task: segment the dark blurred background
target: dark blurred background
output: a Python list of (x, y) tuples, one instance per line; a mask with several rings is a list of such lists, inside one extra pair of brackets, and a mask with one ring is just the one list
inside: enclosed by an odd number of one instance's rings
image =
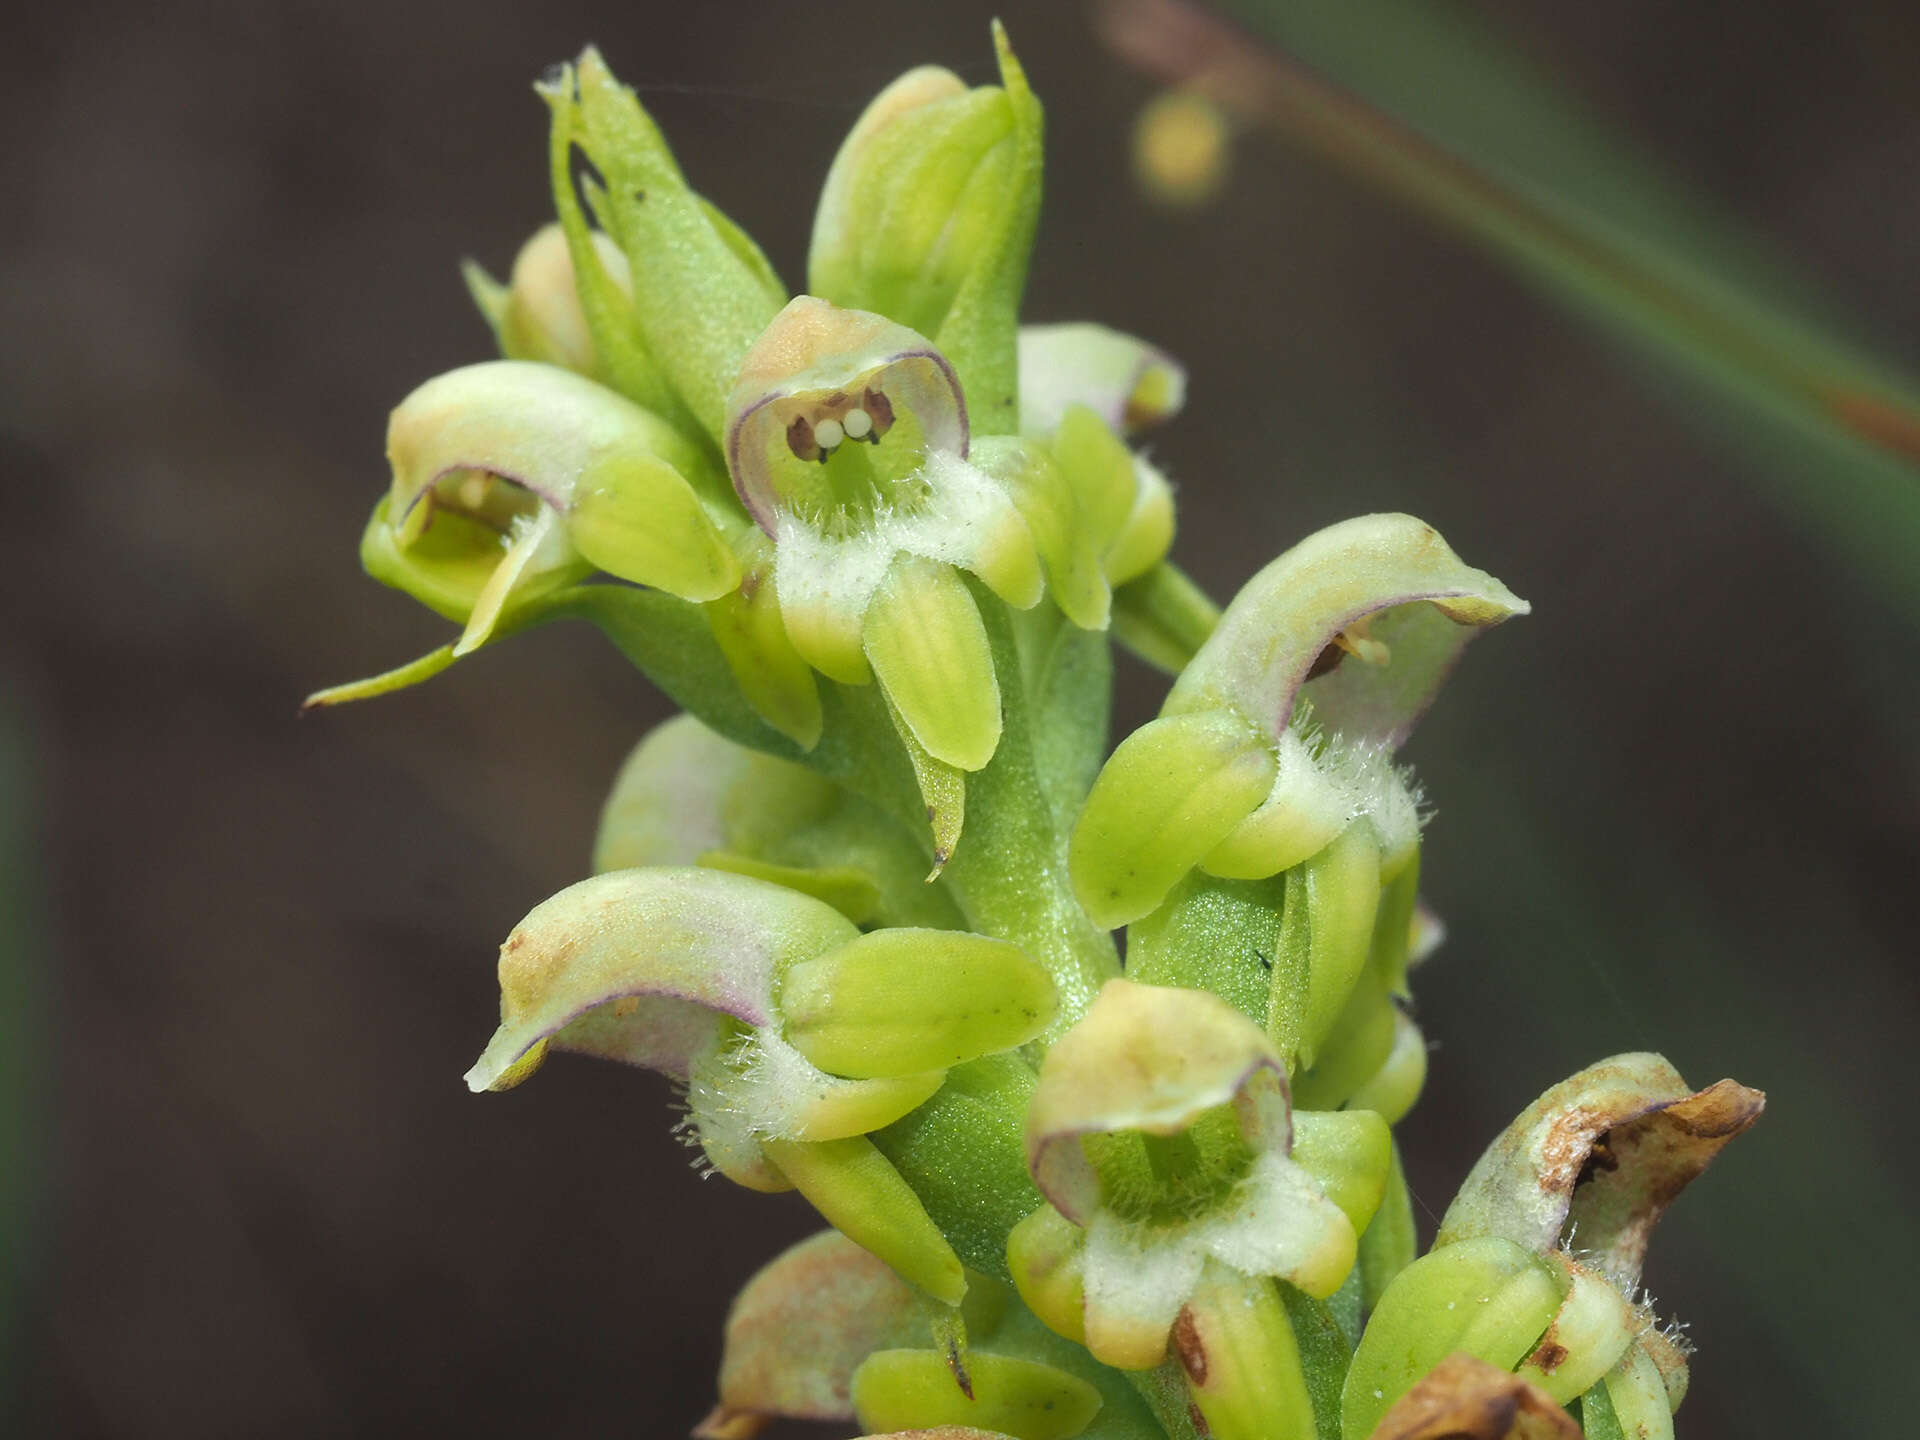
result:
[[(932, 59), (990, 80), (989, 5), (336, 4), (42, 6), (12, 19), (0, 55), (0, 595), (0, 1347), (12, 1433), (69, 1437), (681, 1434), (708, 1406), (726, 1300), (760, 1261), (816, 1224), (801, 1204), (699, 1180), (669, 1130), (666, 1085), (613, 1067), (563, 1062), (512, 1096), (470, 1098), (458, 1078), (495, 1024), (494, 947), (527, 908), (583, 873), (601, 791), (663, 702), (590, 631), (565, 627), (502, 647), (405, 696), (298, 721), (302, 694), (431, 649), (448, 627), (358, 575), (354, 546), (383, 473), (385, 413), (420, 379), (490, 352), (454, 267), (467, 254), (500, 271), (547, 212), (544, 114), (528, 82), (590, 39), (642, 90), (693, 176), (797, 280), (823, 169), (862, 103), (901, 68)], [(1209, 208), (1174, 214), (1145, 202), (1129, 177), (1128, 128), (1155, 85), (1107, 54), (1079, 4), (1000, 5), (1049, 111), (1049, 191), (1029, 297), (1034, 319), (1095, 317), (1162, 342), (1191, 365), (1191, 404), (1155, 450), (1182, 488), (1178, 559), (1220, 597), (1306, 530), (1365, 509), (1410, 508), (1535, 602), (1535, 616), (1478, 644), (1410, 750), (1433, 800), (1427, 891), (1452, 935), (1418, 985), (1434, 1077), (1406, 1132), (1429, 1225), (1487, 1138), (1552, 1079), (1619, 1048), (1661, 1048), (1698, 1084), (1729, 1073), (1770, 1092), (1769, 1114), (1678, 1207), (1656, 1240), (1647, 1280), (1701, 1347), (1680, 1429), (1690, 1437), (1903, 1433), (1911, 1412), (1915, 868), (1920, 804), (1914, 626), (1756, 485), (1754, 459), (1724, 444), (1654, 372), (1466, 245), (1269, 133), (1241, 136), (1229, 184)], [(1906, 0), (1840, 6), (1500, 3), (1443, 6), (1489, 28), (1624, 138), (1793, 261), (1898, 364), (1920, 360), (1920, 13)], [(1150, 716), (1163, 682), (1126, 663), (1119, 722)]]

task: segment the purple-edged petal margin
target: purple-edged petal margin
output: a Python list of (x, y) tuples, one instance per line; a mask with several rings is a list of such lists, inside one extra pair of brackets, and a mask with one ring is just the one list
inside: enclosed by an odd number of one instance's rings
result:
[(1245, 585), (1174, 687), (1162, 712), (1167, 715), (1229, 709), (1278, 738), (1286, 729), (1300, 697), (1310, 700), (1317, 725), (1346, 737), (1398, 744), (1413, 727), (1468, 640), (1478, 631), (1531, 609), (1495, 577), (1464, 564), (1434, 529), (1410, 515), (1383, 514), (1360, 517), (1320, 530), (1272, 562)]
[[(775, 480), (775, 469), (789, 454), (800, 459), (801, 438), (826, 421), (854, 441), (881, 434), (894, 417), (911, 416), (920, 429), (923, 450), (966, 458), (970, 441), (966, 405), (957, 376), (946, 358), (922, 334), (869, 312), (841, 308), (804, 294), (791, 300), (748, 351), (731, 396), (726, 441), (727, 464), (742, 503), (765, 532), (776, 534), (776, 512), (786, 506)], [(857, 435), (843, 429), (844, 415), (857, 409), (871, 428)]]
[(532, 910), (503, 945), (499, 965), (503, 1021), (466, 1079), (474, 1092), (517, 1084), (546, 1047), (626, 1061), (686, 1080), (694, 1061), (716, 1042), (728, 1018), (757, 1029), (771, 1023), (774, 976), (785, 963), (819, 954), (858, 936), (857, 927), (829, 905), (797, 892), (726, 872), (691, 867), (616, 871), (575, 884)]

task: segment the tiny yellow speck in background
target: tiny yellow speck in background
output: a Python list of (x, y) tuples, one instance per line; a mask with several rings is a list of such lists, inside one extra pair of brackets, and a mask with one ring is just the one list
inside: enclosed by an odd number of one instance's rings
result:
[(1193, 90), (1169, 90), (1156, 97), (1140, 113), (1133, 132), (1133, 162), (1137, 182), (1148, 196), (1164, 205), (1182, 208), (1198, 206), (1211, 200), (1223, 187), (1231, 168), (1231, 122), (1218, 103)]

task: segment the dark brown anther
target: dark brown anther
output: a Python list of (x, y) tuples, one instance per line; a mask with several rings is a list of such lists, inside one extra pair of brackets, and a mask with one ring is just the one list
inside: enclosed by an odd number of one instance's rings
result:
[(862, 397), (862, 406), (872, 421), (872, 427), (867, 437), (869, 443), (877, 443), (879, 439), (893, 425), (895, 417), (891, 404), (882, 391), (867, 387)]
[(1327, 674), (1334, 670), (1346, 656), (1347, 652), (1337, 644), (1329, 644), (1318, 655), (1307, 672), (1306, 679), (1310, 681)]
[(787, 430), (787, 442), (792, 453), (801, 460), (816, 461), (824, 459), (824, 453), (815, 440), (812, 425), (805, 416), (794, 418)]

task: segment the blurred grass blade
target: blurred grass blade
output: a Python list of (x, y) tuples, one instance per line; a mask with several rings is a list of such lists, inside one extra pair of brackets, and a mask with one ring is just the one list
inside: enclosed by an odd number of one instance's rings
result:
[(23, 1383), (28, 1336), (26, 1305), (39, 1254), (39, 1179), (45, 1172), (40, 1111), (45, 1080), (36, 1072), (43, 1057), (42, 929), (37, 801), (29, 716), (9, 675), (0, 670), (0, 1432), (14, 1434), (27, 1404)]
[(1567, 94), (1458, 11), (1416, 0), (1230, 0), (1237, 24), (1187, 0), (1112, 0), (1102, 11), (1103, 37), (1120, 57), (1168, 82), (1200, 89), (1249, 123), (1263, 124), (1484, 246), (1557, 299), (1660, 365), (1685, 411), (1746, 451), (1772, 502), (1809, 523), (1868, 579), (1898, 598), (1909, 619), (1920, 623), (1920, 575), (1910, 561), (1920, 544), (1920, 385), (1849, 341), (1806, 284), (1588, 117)]

